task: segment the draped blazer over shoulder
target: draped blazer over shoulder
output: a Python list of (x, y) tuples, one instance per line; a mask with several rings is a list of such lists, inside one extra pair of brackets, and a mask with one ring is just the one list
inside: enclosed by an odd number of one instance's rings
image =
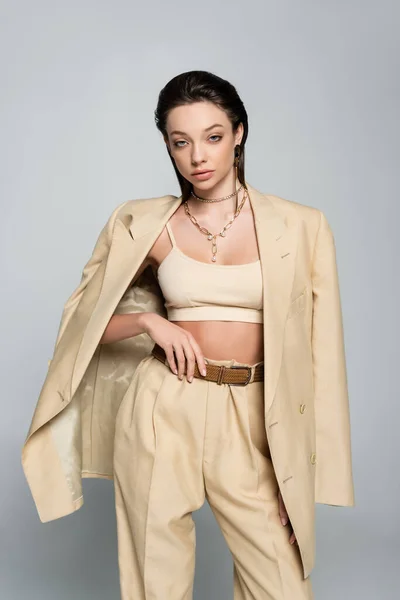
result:
[[(315, 559), (314, 503), (354, 506), (349, 407), (342, 320), (334, 239), (325, 215), (318, 209), (260, 192), (247, 183), (254, 218), (263, 278), (264, 342), (265, 380), (264, 389), (265, 423), (274, 469), (286, 508), (298, 542), (305, 578), (311, 573)], [(91, 257), (83, 269), (80, 283), (65, 303), (53, 354), (22, 451), (22, 465), (41, 521), (45, 522), (66, 516), (83, 505), (82, 477), (113, 478), (113, 450), (116, 415), (121, 401), (140, 361), (151, 352), (154, 342), (146, 333), (114, 343), (98, 344), (113, 313), (155, 312), (167, 317), (162, 293), (152, 269), (148, 266), (139, 276), (139, 268), (167, 222), (182, 202), (182, 197), (167, 196), (127, 201), (117, 206), (100, 233)]]

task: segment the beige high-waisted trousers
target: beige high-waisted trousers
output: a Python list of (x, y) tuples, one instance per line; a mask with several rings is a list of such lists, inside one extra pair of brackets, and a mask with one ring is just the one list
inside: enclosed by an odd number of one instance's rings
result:
[[(120, 406), (116, 421), (114, 464), (114, 477), (121, 598), (125, 600), (192, 600), (195, 563), (195, 526), (191, 513), (202, 506), (206, 497), (234, 559), (234, 600), (313, 600), (310, 576), (304, 581), (298, 545), (289, 543), (290, 525), (281, 525), (278, 509), (278, 486), (272, 465), (264, 425), (263, 382), (251, 382), (246, 386), (232, 386), (195, 378), (189, 383), (185, 377), (181, 380), (164, 364), (150, 354), (140, 362)], [(207, 363), (231, 366), (239, 363), (235, 359), (219, 361), (205, 358)]]

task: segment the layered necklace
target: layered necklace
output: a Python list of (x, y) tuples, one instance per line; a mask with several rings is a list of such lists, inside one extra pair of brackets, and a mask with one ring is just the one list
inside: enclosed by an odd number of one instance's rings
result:
[(229, 199), (236, 195), (236, 199), (239, 191), (244, 188), (243, 198), (236, 210), (233, 217), (223, 228), (219, 233), (212, 233), (205, 227), (200, 225), (195, 217), (190, 212), (187, 200), (184, 203), (185, 212), (191, 221), (199, 230), (202, 234), (206, 235), (208, 240), (212, 242), (212, 254), (211, 261), (216, 263), (217, 245), (216, 240), (217, 236), (226, 237), (226, 232), (232, 225), (234, 221), (239, 215), (248, 196), (247, 188), (242, 184), (236, 191), (229, 195), (221, 198), (213, 199), (199, 197), (192, 190), (191, 193), (193, 197), (202, 202), (218, 202)]

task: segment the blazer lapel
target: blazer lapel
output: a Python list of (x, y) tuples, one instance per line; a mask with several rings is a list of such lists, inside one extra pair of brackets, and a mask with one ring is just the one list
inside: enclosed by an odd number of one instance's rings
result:
[(278, 213), (269, 197), (247, 184), (254, 217), (262, 271), (263, 283), (263, 315), (265, 382), (265, 414), (271, 408), (279, 375), (282, 357), (285, 323), (290, 300), (294, 276), (296, 251), (298, 242), (297, 225), (288, 226), (283, 217)]

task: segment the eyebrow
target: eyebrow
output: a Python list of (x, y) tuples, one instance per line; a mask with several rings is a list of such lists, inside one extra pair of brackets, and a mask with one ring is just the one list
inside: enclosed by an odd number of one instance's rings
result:
[[(221, 124), (216, 123), (204, 129), (204, 131), (208, 131), (214, 128), (219, 127), (223, 127), (223, 125)], [(185, 132), (177, 130), (175, 130), (171, 132), (170, 135), (175, 134), (187, 135)]]

